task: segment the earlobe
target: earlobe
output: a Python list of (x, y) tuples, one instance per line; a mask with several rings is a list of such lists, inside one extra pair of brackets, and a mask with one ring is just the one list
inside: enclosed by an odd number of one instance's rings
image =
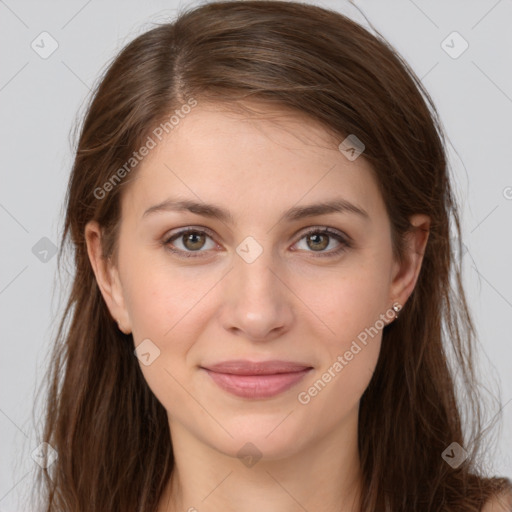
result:
[(416, 214), (409, 219), (413, 227), (406, 235), (405, 240), (404, 255), (403, 262), (397, 262), (395, 267), (396, 271), (392, 281), (391, 299), (399, 303), (403, 306), (413, 291), (417, 281), (421, 268), (430, 230), (430, 218), (422, 214)]
[(89, 259), (99, 288), (110, 312), (110, 313), (122, 332), (128, 335), (131, 331), (129, 317), (125, 305), (118, 270), (112, 263), (109, 258), (104, 258), (102, 247), (102, 229), (96, 221), (90, 221), (85, 228), (85, 237)]

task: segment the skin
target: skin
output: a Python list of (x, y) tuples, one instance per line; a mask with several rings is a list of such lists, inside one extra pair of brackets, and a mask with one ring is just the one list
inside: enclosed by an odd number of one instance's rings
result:
[(512, 509), (512, 491), (508, 492), (505, 492), (500, 495), (490, 499), (482, 509), (482, 512), (510, 512)]
[[(202, 511), (289, 512), (320, 510), (326, 512), (357, 511), (361, 464), (357, 450), (358, 405), (377, 363), (381, 341), (381, 330), (308, 404), (299, 403), (297, 395), (314, 384), (365, 329), (375, 325), (396, 301), (404, 306), (416, 283), (430, 227), (428, 216), (416, 215), (409, 220), (418, 228), (407, 239), (406, 258), (401, 264), (393, 259), (389, 218), (370, 166), (362, 156), (351, 162), (338, 149), (339, 141), (318, 124), (291, 112), (262, 116), (240, 115), (217, 106), (200, 103), (139, 165), (136, 177), (123, 193), (118, 259), (114, 262), (101, 259), (101, 228), (93, 221), (85, 227), (90, 260), (106, 304), (123, 332), (133, 334), (134, 346), (149, 338), (161, 352), (149, 366), (140, 365), (148, 384), (167, 411), (175, 457), (175, 469), (158, 511)], [(274, 398), (256, 400), (236, 397), (219, 388), (199, 366), (238, 358), (258, 361), (276, 359), (306, 363), (314, 369), (297, 385)], [(145, 210), (171, 196), (219, 205), (232, 213), (233, 224), (187, 212), (163, 211), (142, 217)], [(348, 212), (325, 214), (294, 221), (278, 221), (287, 209), (341, 197), (367, 211), (368, 218)], [(200, 254), (199, 258), (180, 258), (167, 250), (163, 242), (182, 227), (209, 228), (214, 237), (187, 243), (183, 235), (172, 242), (175, 248)], [(336, 256), (321, 257), (343, 246), (333, 237), (304, 236), (310, 227), (330, 228), (350, 236), (352, 245)], [(235, 250), (250, 235), (264, 251), (249, 264)], [(236, 453), (250, 441), (262, 456), (252, 467), (244, 465)]]

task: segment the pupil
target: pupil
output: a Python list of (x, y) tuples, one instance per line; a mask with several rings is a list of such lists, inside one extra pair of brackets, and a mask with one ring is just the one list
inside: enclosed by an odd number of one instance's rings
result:
[[(186, 237), (185, 242), (184, 241), (185, 245), (188, 249), (197, 249), (201, 248), (202, 244), (203, 242), (204, 244), (204, 235), (203, 235), (199, 233), (191, 233), (187, 235), (184, 236)], [(194, 241), (195, 236), (199, 238), (199, 246), (197, 241)]]
[(324, 243), (320, 245), (318, 245), (315, 241), (313, 247), (309, 246), (312, 248), (317, 248), (324, 249), (329, 244), (325, 242), (327, 238), (325, 235), (317, 234), (312, 234), (314, 235), (310, 235), (310, 239), (314, 239), (318, 240), (318, 238), (322, 238), (324, 239)]

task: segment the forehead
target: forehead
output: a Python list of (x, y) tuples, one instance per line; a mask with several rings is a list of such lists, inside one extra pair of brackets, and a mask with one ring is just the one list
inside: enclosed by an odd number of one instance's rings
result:
[[(201, 134), (208, 132), (209, 138), (217, 134), (236, 133), (239, 138), (246, 136), (251, 137), (251, 145), (263, 143), (265, 138), (276, 138), (280, 144), (300, 147), (304, 145), (318, 146), (332, 149), (339, 136), (318, 121), (301, 112), (285, 107), (273, 106), (258, 100), (230, 103), (200, 103), (180, 121), (173, 132), (176, 138), (194, 133)], [(210, 131), (213, 124), (215, 131)]]
[(166, 195), (229, 205), (239, 205), (246, 210), (252, 205), (262, 208), (291, 205), (302, 200), (309, 202), (329, 195), (340, 194), (348, 200), (366, 204), (367, 211), (380, 205), (371, 204), (381, 200), (370, 164), (362, 156), (351, 162), (338, 149), (341, 138), (326, 130), (320, 123), (293, 111), (265, 110), (256, 104), (257, 114), (253, 115), (211, 104), (199, 104), (162, 138), (138, 166), (136, 178), (127, 189), (123, 200), (139, 210), (166, 199)]

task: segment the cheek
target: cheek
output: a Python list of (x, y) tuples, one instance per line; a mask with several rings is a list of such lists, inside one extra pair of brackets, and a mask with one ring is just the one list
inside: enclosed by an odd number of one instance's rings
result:
[(372, 377), (379, 357), (383, 330), (385, 324), (383, 317), (386, 311), (386, 287), (377, 285), (374, 273), (356, 274), (342, 279), (326, 281), (322, 294), (317, 293), (315, 303), (312, 308), (330, 330), (322, 329), (323, 336), (315, 336), (317, 353), (321, 356), (321, 364), (309, 380), (298, 389), (297, 401), (309, 410), (314, 411), (318, 421), (326, 424), (314, 426), (323, 429), (333, 425), (357, 406)]
[(171, 258), (167, 257), (163, 248), (158, 249), (153, 248), (149, 250), (141, 250), (124, 257), (124, 286), (126, 305), (132, 324), (133, 337), (136, 342), (152, 336), (161, 343), (173, 336), (173, 332), (177, 331), (188, 322), (183, 322), (188, 316), (195, 313), (195, 309), (212, 284), (210, 284), (211, 277), (207, 279), (194, 277), (194, 272), (189, 269), (171, 263)]
[(386, 272), (382, 265), (365, 265), (360, 264), (343, 267), (320, 276), (316, 274), (315, 279), (304, 279), (298, 282), (297, 293), (312, 312), (316, 313), (319, 319), (328, 327), (330, 346), (337, 349), (341, 349), (362, 331), (366, 328), (372, 327), (389, 306), (389, 283), (386, 279)]
[(313, 399), (317, 401), (318, 405), (330, 403), (335, 409), (345, 410), (355, 404), (360, 398), (370, 381), (379, 357), (383, 327), (392, 317), (385, 317), (388, 306), (389, 287), (385, 277), (385, 269), (378, 265), (365, 265), (341, 269), (318, 281), (315, 287), (303, 285), (299, 293), (302, 297), (308, 297), (308, 306), (328, 328), (322, 329), (323, 335), (317, 341), (317, 349), (322, 355), (322, 365), (310, 381), (301, 388)]
[(360, 348), (351, 347), (351, 361), (346, 356), (346, 351), (337, 351), (335, 357), (330, 358), (329, 363), (298, 391), (296, 399), (302, 412), (307, 418), (303, 425), (303, 433), (304, 437), (313, 436), (322, 437), (338, 427), (341, 422), (357, 413), (361, 398), (370, 383), (378, 358), (381, 340), (380, 336), (376, 336), (366, 347), (359, 343)]
[(156, 397), (168, 411), (187, 410), (187, 404), (190, 398), (180, 385), (188, 380), (187, 355), (200, 335), (201, 325), (198, 317), (201, 312), (201, 298), (211, 286), (201, 281), (200, 288), (197, 282), (186, 278), (186, 274), (178, 270), (146, 263), (138, 265), (139, 271), (134, 269), (126, 288), (127, 304), (131, 321), (134, 346), (138, 345), (147, 339), (151, 340), (158, 349), (158, 355), (150, 365), (146, 366), (141, 361), (140, 366), (145, 380)]

